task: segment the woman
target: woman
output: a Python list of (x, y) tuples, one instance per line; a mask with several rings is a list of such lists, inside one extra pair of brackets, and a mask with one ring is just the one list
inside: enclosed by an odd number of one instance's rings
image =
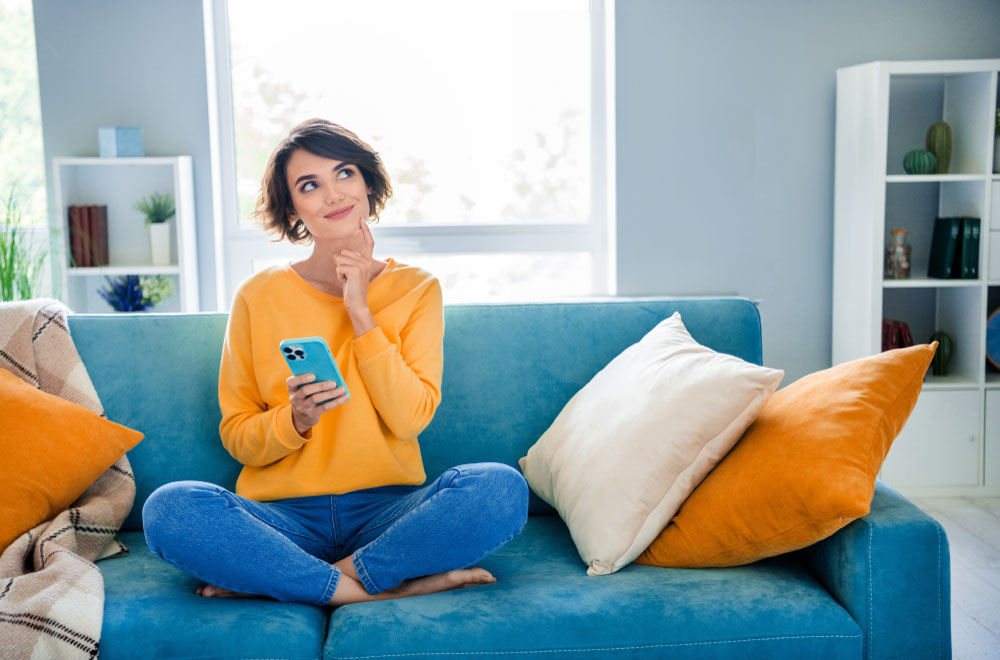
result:
[[(142, 510), (149, 548), (168, 562), (208, 583), (197, 591), (202, 596), (264, 595), (281, 600), (333, 605), (410, 596), (495, 582), (489, 571), (469, 567), (517, 535), (526, 521), (528, 486), (518, 471), (500, 463), (457, 465), (426, 486), (417, 436), (431, 421), (441, 396), (443, 318), (440, 284), (430, 273), (392, 260), (373, 260), (373, 239), (366, 222), (377, 218), (391, 194), (389, 178), (378, 155), (353, 133), (331, 122), (313, 119), (300, 124), (277, 146), (268, 163), (256, 212), (268, 229), (293, 242), (312, 242), (312, 254), (302, 261), (268, 269), (246, 279), (236, 292), (223, 349), (219, 383), (222, 443), (243, 466), (234, 493), (213, 484), (191, 481), (168, 483), (150, 495)], [(344, 376), (350, 396), (331, 382), (315, 382), (312, 373), (292, 378), (278, 347), (281, 340), (307, 336), (325, 337)]]

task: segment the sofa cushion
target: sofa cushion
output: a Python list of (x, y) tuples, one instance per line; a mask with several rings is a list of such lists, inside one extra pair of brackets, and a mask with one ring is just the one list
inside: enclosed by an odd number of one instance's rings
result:
[(4, 369), (0, 369), (0, 481), (3, 489), (0, 498), (0, 554), (18, 537), (68, 508), (103, 473), (143, 438), (142, 434), (101, 417), (90, 409), (39, 389)]
[(881, 463), (914, 407), (936, 345), (918, 345), (848, 362), (808, 375), (775, 394), (734, 449), (698, 487), (664, 531), (636, 561), (661, 566), (734, 566), (812, 545), (869, 512)]
[(165, 562), (148, 550), (142, 532), (125, 532), (119, 536), (131, 552), (126, 556), (97, 562), (104, 578), (105, 594), (104, 618), (100, 646), (100, 660), (128, 660), (147, 657), (187, 659), (204, 658), (280, 658), (310, 660), (321, 657), (329, 610), (311, 605), (281, 602), (262, 598), (203, 598), (194, 593), (202, 582)]
[(451, 658), (482, 658), (494, 653), (503, 657), (533, 657), (542, 654), (554, 657), (712, 658), (859, 658), (862, 654), (862, 632), (847, 612), (791, 557), (776, 558), (745, 567), (729, 569), (668, 569), (631, 565), (612, 575), (589, 577), (583, 574), (569, 532), (558, 516), (531, 516), (523, 532), (500, 550), (477, 564), (494, 573), (497, 583), (414, 598), (347, 605), (333, 611), (325, 649), (325, 658)]
[[(217, 388), (221, 351), (227, 314), (69, 315), (68, 320), (74, 341), (109, 418), (145, 433), (145, 440), (127, 454), (136, 479), (136, 493), (133, 507), (122, 527), (127, 530), (141, 530), (141, 510), (146, 498), (158, 487), (168, 482), (187, 479), (208, 481), (232, 489), (241, 467), (222, 446), (218, 429), (221, 418)], [(123, 377), (123, 369), (127, 369), (129, 377)]]
[(673, 314), (616, 357), (575, 394), (520, 464), (530, 487), (543, 499), (554, 506), (566, 522), (589, 575), (609, 574), (632, 562), (658, 535), (691, 492), (733, 446), (777, 388), (784, 372), (755, 365), (696, 343), (688, 333), (679, 313)]

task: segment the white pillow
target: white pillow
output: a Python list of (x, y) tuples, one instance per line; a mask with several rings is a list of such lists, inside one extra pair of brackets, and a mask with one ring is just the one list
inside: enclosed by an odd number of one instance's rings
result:
[(756, 365), (698, 344), (687, 332), (677, 312), (615, 358), (568, 402), (550, 427), (519, 462), (531, 489), (557, 510), (566, 523), (589, 575), (610, 574), (632, 562), (660, 533), (694, 489), (735, 444), (777, 388), (785, 372)]

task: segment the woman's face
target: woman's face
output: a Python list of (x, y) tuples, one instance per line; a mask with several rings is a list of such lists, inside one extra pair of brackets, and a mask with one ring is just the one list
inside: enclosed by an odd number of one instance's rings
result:
[(348, 238), (357, 231), (361, 223), (366, 221), (370, 214), (368, 195), (370, 191), (366, 186), (362, 175), (357, 166), (313, 154), (303, 149), (297, 149), (290, 157), (286, 166), (286, 177), (295, 211), (315, 240)]

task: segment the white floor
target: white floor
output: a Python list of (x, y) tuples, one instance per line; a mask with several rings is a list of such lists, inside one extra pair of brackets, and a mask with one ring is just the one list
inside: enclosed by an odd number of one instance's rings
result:
[(1000, 660), (1000, 498), (957, 497), (953, 498), (908, 498), (941, 523), (947, 533), (951, 556), (951, 606), (953, 659), (958, 660)]

